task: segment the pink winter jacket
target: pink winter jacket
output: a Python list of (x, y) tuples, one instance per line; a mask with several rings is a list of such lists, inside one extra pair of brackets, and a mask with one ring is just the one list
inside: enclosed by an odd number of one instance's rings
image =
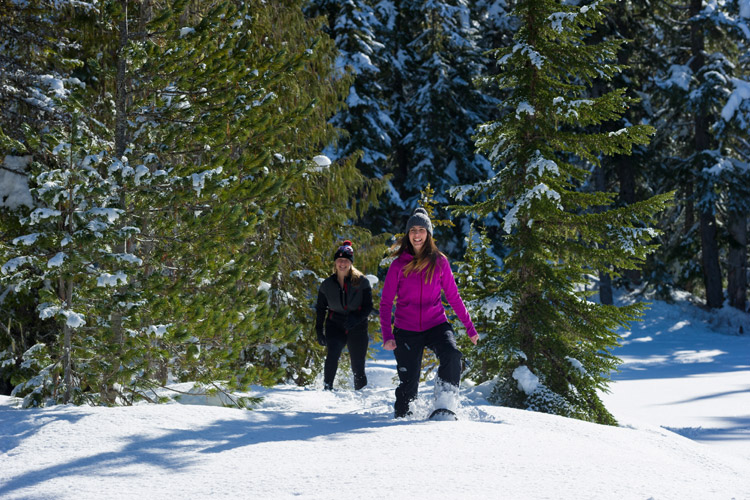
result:
[(391, 315), (394, 298), (396, 298), (395, 327), (406, 330), (419, 332), (427, 330), (447, 321), (447, 317), (441, 299), (441, 290), (445, 293), (445, 297), (465, 327), (470, 338), (478, 335), (465, 306), (458, 292), (454, 277), (447, 258), (438, 257), (434, 274), (430, 282), (425, 283), (426, 269), (418, 273), (413, 272), (404, 277), (403, 267), (415, 257), (407, 253), (403, 253), (391, 264), (386, 276), (380, 302), (380, 325), (384, 343), (394, 338), (391, 323)]

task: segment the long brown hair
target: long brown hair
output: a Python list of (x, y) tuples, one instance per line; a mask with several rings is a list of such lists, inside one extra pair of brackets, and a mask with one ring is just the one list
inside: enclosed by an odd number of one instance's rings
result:
[(402, 253), (407, 253), (415, 257), (403, 269), (404, 276), (408, 276), (412, 272), (420, 272), (427, 268), (425, 275), (425, 283), (431, 282), (433, 277), (437, 261), (439, 257), (444, 257), (444, 255), (438, 248), (431, 234), (427, 232), (427, 236), (421, 251), (418, 256), (410, 240), (408, 232), (399, 240), (399, 248), (395, 251), (394, 255), (397, 259)]

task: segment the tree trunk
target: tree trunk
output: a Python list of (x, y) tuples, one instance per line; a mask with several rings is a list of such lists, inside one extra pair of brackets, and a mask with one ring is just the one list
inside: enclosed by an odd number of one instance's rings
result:
[[(124, 52), (128, 42), (128, 17), (127, 2), (124, 2), (124, 16), (119, 25), (120, 34), (118, 51), (116, 79), (115, 86), (116, 90), (115, 107), (115, 156), (119, 159), (124, 155), (127, 144), (127, 62)], [(113, 311), (110, 316), (110, 322), (115, 344), (124, 345), (124, 338), (121, 313), (117, 311)], [(127, 242), (123, 241), (118, 247), (118, 251), (127, 252)], [(124, 192), (120, 200), (120, 207), (125, 208)], [(119, 364), (113, 359), (114, 364), (119, 371)]]
[[(599, 295), (601, 303), (607, 305), (613, 305), (613, 300), (612, 281), (609, 273), (599, 270)], [(594, 186), (596, 190), (602, 192), (606, 190), (606, 173), (603, 168), (598, 168), (594, 170), (593, 175)], [(600, 213), (603, 209), (603, 207), (596, 207), (595, 210)]]
[[(67, 404), (71, 401), (72, 395), (72, 357), (71, 353), (72, 349), (72, 329), (66, 322), (63, 329), (64, 338), (63, 353), (63, 360), (64, 380), (65, 390), (62, 403)], [(65, 297), (64, 302), (66, 308), (70, 310), (72, 306), (72, 301), (73, 285), (72, 281), (67, 283), (61, 279), (60, 284)]]
[(119, 46), (116, 66), (117, 70), (115, 86), (116, 87), (115, 106), (116, 115), (115, 118), (115, 154), (117, 158), (121, 158), (125, 152), (126, 146), (126, 128), (127, 124), (126, 119), (127, 95), (126, 84), (126, 59), (124, 55), (124, 50), (127, 44), (128, 40), (127, 7), (126, 2), (124, 17), (121, 21), (119, 26), (120, 32)]
[(719, 262), (719, 255), (718, 246), (716, 238), (716, 222), (714, 214), (710, 212), (705, 211), (700, 214), (701, 254), (701, 258), (706, 298), (706, 303), (709, 308), (718, 308), (722, 307), (723, 301), (723, 296), (722, 277)]
[(731, 212), (729, 216), (729, 222), (728, 227), (730, 235), (730, 242), (727, 261), (728, 271), (728, 278), (727, 293), (729, 305), (742, 311), (746, 311), (747, 301), (747, 247), (748, 243), (747, 232), (748, 216), (735, 212)]
[[(631, 205), (636, 202), (635, 181), (635, 170), (632, 166), (632, 159), (624, 155), (619, 155), (615, 158), (616, 168), (619, 184), (619, 196), (621, 201), (627, 205)], [(642, 275), (640, 270), (635, 269), (624, 270), (623, 274), (626, 279), (628, 285), (632, 285), (639, 286), (642, 282)]]
[[(702, 268), (707, 304), (709, 308), (720, 308), (723, 303), (723, 293), (721, 269), (719, 263), (719, 255), (714, 206), (701, 207), (700, 220), (701, 246), (701, 256)], [(707, 109), (701, 107), (697, 112), (694, 119), (694, 148), (698, 158), (705, 157), (704, 152), (711, 149), (710, 122)], [(703, 68), (705, 64), (705, 46), (703, 28), (699, 21), (692, 21), (691, 26), (691, 52), (692, 57), (690, 65), (693, 74), (698, 74)], [(697, 16), (702, 10), (702, 0), (690, 0), (689, 10), (691, 17)], [(699, 170), (704, 167), (700, 163), (695, 166)]]

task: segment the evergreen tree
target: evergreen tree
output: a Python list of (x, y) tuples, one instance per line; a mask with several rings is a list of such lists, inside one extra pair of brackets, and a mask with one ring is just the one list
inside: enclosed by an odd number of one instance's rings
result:
[(343, 132), (343, 136), (326, 151), (333, 161), (361, 152), (357, 166), (367, 176), (384, 177), (385, 162), (393, 143), (393, 124), (389, 116), (381, 78), (381, 67), (389, 63), (384, 57), (385, 46), (375, 36), (384, 29), (369, 2), (355, 2), (351, 0), (317, 0), (310, 3), (305, 12), (311, 16), (324, 15), (326, 19), (325, 31), (334, 40), (339, 53), (336, 63), (337, 69), (351, 71), (354, 76), (346, 101), (346, 108), (341, 110), (332, 118), (331, 123)]
[[(28, 388), (33, 397), (25, 403), (41, 403), (44, 396), (58, 397), (61, 402), (82, 402), (85, 397), (84, 390), (103, 393), (116, 383), (116, 370), (111, 369), (113, 341), (106, 335), (100, 336), (111, 312), (118, 309), (124, 298), (111, 290), (118, 285), (128, 281), (128, 268), (139, 261), (133, 255), (113, 252), (113, 242), (126, 236), (130, 229), (120, 229), (115, 224), (122, 212), (117, 206), (119, 186), (108, 181), (100, 172), (107, 156), (92, 137), (82, 132), (76, 112), (72, 112), (70, 128), (65, 136), (51, 137), (49, 144), (55, 146), (47, 155), (46, 162), (33, 163), (30, 175), (35, 203), (35, 209), (18, 220), (28, 233), (13, 240), (16, 255), (2, 266), (4, 281), (21, 291), (33, 287), (40, 288), (37, 309), (41, 319), (54, 318), (60, 327), (54, 366), (44, 366), (42, 383)], [(21, 386), (18, 395), (24, 395), (27, 386)], [(56, 385), (57, 375), (62, 375), (62, 384)]]
[[(112, 220), (119, 215), (111, 209), (112, 197), (117, 190), (101, 176), (101, 163), (107, 159), (107, 145), (98, 122), (89, 118), (84, 111), (88, 102), (84, 84), (73, 73), (83, 65), (76, 43), (80, 17), (96, 9), (88, 2), (32, 2), (4, 2), (2, 9), (4, 21), (0, 27), (0, 44), (4, 49), (0, 56), (0, 158), (4, 158), (4, 186), (10, 193), (2, 201), (2, 282), (5, 286), (1, 308), (7, 322), (0, 338), (0, 349), (4, 348), (3, 379), (16, 389), (16, 395), (27, 395), (26, 404), (34, 404), (51, 395), (65, 401), (75, 397), (74, 390), (80, 380), (88, 380), (98, 361), (87, 356), (74, 368), (70, 358), (85, 349), (81, 320), (112, 299), (105, 289), (96, 286), (97, 278), (106, 274), (113, 256), (106, 244)], [(24, 384), (30, 377), (39, 383)]]
[[(508, 320), (509, 303), (499, 298), (500, 288), (503, 279), (501, 259), (492, 253), (493, 244), (485, 231), (478, 232), (472, 227), (467, 238), (466, 250), (463, 261), (457, 262), (457, 269), (455, 275), (457, 284), (477, 331), (483, 333), (497, 331), (504, 321)], [(501, 363), (496, 353), (503, 351), (503, 345), (499, 344), (500, 338), (492, 335), (482, 335), (482, 341), (476, 347), (463, 350), (469, 368), (465, 375), (479, 384), (489, 380), (500, 371)], [(461, 337), (458, 342), (466, 343)]]
[[(26, 236), (4, 266), (6, 283), (17, 284), (43, 264), (23, 257), (39, 255), (63, 264), (49, 268), (76, 285), (64, 287), (40, 309), (44, 316), (57, 317), (68, 336), (49, 348), (52, 359), (66, 359), (76, 370), (63, 387), (96, 402), (123, 403), (154, 396), (146, 391), (168, 380), (193, 381), (204, 388), (222, 390), (285, 381), (288, 370), (278, 355), (302, 328), (294, 322), (293, 309), (274, 299), (285, 290), (273, 288), (281, 266), (275, 235), (283, 225), (290, 191), (302, 189), (314, 164), (311, 157), (333, 138), (335, 128), (325, 123), (339, 105), (347, 80), (333, 77), (334, 45), (320, 34), (319, 24), (304, 19), (299, 2), (270, 6), (262, 2), (219, 1), (199, 4), (180, 1), (167, 3), (103, 2), (74, 37), (83, 60), (79, 72), (86, 78), (85, 97), (73, 103), (69, 113), (86, 126), (61, 128), (56, 138), (29, 150), (32, 155), (63, 151), (72, 153), (41, 165), (29, 182), (50, 218), (29, 218), (36, 223), (68, 220), (46, 180), (51, 179), (78, 195), (68, 210), (79, 215), (78, 227), (57, 227), (49, 238)], [(52, 384), (25, 389), (58, 391), (59, 383), (51, 376)], [(83, 250), (76, 237), (96, 242)], [(85, 336), (69, 332), (78, 327), (87, 329)], [(64, 131), (73, 139), (60, 143)], [(55, 257), (67, 246), (65, 257)], [(241, 406), (251, 401), (231, 400)]]
[[(722, 255), (727, 240), (721, 227), (742, 227), (733, 214), (746, 213), (748, 181), (745, 160), (738, 155), (735, 137), (744, 133), (741, 118), (733, 113), (738, 103), (737, 98), (748, 81), (747, 66), (740, 63), (740, 58), (746, 51), (746, 40), (749, 33), (747, 3), (742, 1), (718, 3), (696, 0), (680, 5), (664, 4), (660, 27), (665, 41), (660, 54), (665, 63), (657, 74), (656, 80), (660, 90), (653, 98), (659, 110), (656, 124), (659, 131), (658, 165), (663, 165), (658, 182), (660, 189), (678, 189), (680, 209), (670, 223), (671, 232), (682, 237), (672, 239), (670, 248), (677, 275), (675, 281), (685, 288), (703, 290), (708, 307), (721, 307), (724, 300), (722, 287), (724, 272), (728, 265)], [(693, 258), (698, 253), (701, 257), (699, 266), (694, 264)], [(730, 106), (728, 99), (733, 94), (736, 101)], [(739, 259), (733, 257), (733, 274)]]
[[(146, 94), (162, 96), (154, 108), (145, 100), (142, 115), (159, 117), (154, 132), (145, 127), (135, 134), (138, 138), (147, 132), (154, 137), (143, 144), (142, 158), (157, 158), (184, 181), (185, 190), (157, 203), (164, 207), (184, 206), (186, 210), (156, 227), (157, 238), (150, 242), (150, 255), (168, 255), (167, 265), (149, 273), (152, 282), (148, 287), (159, 299), (148, 312), (149, 321), (162, 324), (176, 313), (181, 322), (170, 326), (171, 335), (159, 340), (179, 379), (199, 381), (206, 385), (222, 379), (231, 387), (244, 387), (249, 383), (306, 382), (305, 372), (310, 370), (311, 339), (306, 339), (300, 311), (309, 311), (309, 301), (303, 299), (293, 272), (307, 269), (308, 253), (298, 254), (292, 250), (301, 237), (307, 242), (311, 227), (330, 226), (330, 216), (319, 204), (318, 184), (330, 200), (338, 189), (358, 194), (366, 205), (378, 190), (357, 177), (336, 181), (331, 169), (321, 169), (311, 158), (333, 139), (336, 129), (326, 122), (336, 110), (350, 81), (335, 73), (333, 43), (321, 33), (319, 20), (305, 20), (299, 1), (277, 8), (254, 2), (220, 2), (215, 9), (201, 14), (195, 27), (174, 25), (153, 31), (173, 34), (172, 45), (155, 44), (148, 47), (146, 74), (157, 75)], [(340, 196), (330, 208), (339, 222), (362, 208), (357, 204), (345, 210), (351, 198)], [(163, 189), (177, 182), (167, 177), (151, 195), (163, 198)], [(151, 210), (152, 202), (140, 196), (141, 206)], [(331, 242), (313, 241), (329, 252)], [(198, 199), (190, 201), (194, 188), (199, 186)], [(159, 164), (149, 167), (158, 172), (165, 167)]]
[[(391, 177), (387, 161), (398, 133), (391, 118), (390, 96), (386, 94), (385, 71), (391, 63), (386, 45), (379, 40), (388, 31), (371, 2), (346, 0), (315, 0), (310, 2), (306, 10), (307, 15), (324, 15), (327, 21), (324, 25), (325, 32), (334, 40), (339, 53), (336, 64), (340, 71), (350, 71), (353, 77), (346, 100), (346, 106), (331, 119), (331, 123), (339, 129), (339, 138), (325, 149), (325, 154), (335, 161), (358, 154), (357, 166), (364, 175), (389, 181)], [(391, 204), (388, 199), (373, 207), (363, 215), (363, 224), (378, 232), (389, 228), (391, 222), (388, 216)]]
[(644, 226), (668, 203), (668, 194), (624, 207), (598, 210), (613, 203), (614, 193), (583, 192), (579, 187), (588, 176), (588, 165), (599, 166), (601, 155), (629, 153), (633, 144), (646, 144), (651, 127), (636, 125), (611, 132), (588, 132), (587, 128), (618, 118), (630, 101), (619, 88), (595, 98), (581, 99), (595, 78), (610, 79), (622, 69), (612, 62), (622, 42), (613, 38), (589, 44), (592, 30), (604, 17), (606, 1), (580, 7), (550, 0), (523, 0), (513, 10), (520, 24), (513, 46), (494, 51), (502, 70), (493, 80), (501, 88), (509, 90), (511, 96), (503, 104), (510, 111), (499, 120), (484, 124), (476, 138), (478, 148), (494, 163), (497, 173), (491, 178), (456, 192), (482, 197), (475, 205), (454, 208), (459, 213), (503, 213), (506, 245), (510, 250), (504, 261), (504, 278), (495, 293), (496, 300), (509, 304), (507, 319), (495, 330), (486, 333), (486, 341), (498, 347), (487, 355), (498, 361), (498, 380), (491, 398), (502, 404), (565, 415), (601, 423), (614, 423), (614, 419), (604, 407), (596, 391), (606, 390), (609, 375), (619, 362), (612, 352), (618, 341), (617, 328), (636, 318), (644, 306), (637, 304), (619, 308), (587, 301), (588, 273), (606, 269), (611, 265), (621, 269), (636, 268), (653, 248), (647, 242), (656, 232)]
[[(403, 122), (401, 144), (408, 157), (408, 172), (401, 185), (401, 197), (405, 199), (406, 207), (413, 207), (420, 191), (429, 183), (435, 191), (437, 203), (446, 203), (448, 189), (458, 184), (467, 184), (485, 178), (491, 169), (485, 157), (475, 152), (471, 137), (476, 131), (476, 126), (487, 119), (493, 103), (472, 83), (484, 70), (485, 64), (479, 47), (478, 24), (468, 3), (452, 1), (427, 1), (410, 4), (410, 38), (406, 46), (410, 57), (404, 62), (407, 79), (404, 108), (409, 119)], [(449, 253), (455, 248), (461, 248), (466, 227), (459, 223), (456, 232), (445, 240), (443, 247)]]

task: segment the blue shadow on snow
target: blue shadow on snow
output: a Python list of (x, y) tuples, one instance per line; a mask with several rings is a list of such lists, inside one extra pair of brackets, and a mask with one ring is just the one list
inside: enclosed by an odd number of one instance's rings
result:
[[(337, 435), (358, 432), (367, 432), (373, 429), (397, 425), (409, 425), (411, 421), (395, 421), (391, 418), (354, 414), (336, 414), (301, 412), (288, 414), (275, 414), (267, 421), (259, 422), (257, 417), (262, 413), (248, 411), (244, 420), (219, 420), (201, 428), (185, 430), (173, 430), (157, 438), (133, 435), (123, 439), (123, 445), (120, 450), (97, 453), (64, 463), (27, 472), (0, 486), (0, 497), (20, 489), (31, 488), (53, 478), (76, 476), (112, 476), (111, 466), (148, 465), (162, 469), (166, 472), (185, 468), (196, 462), (196, 453), (220, 453), (227, 450), (269, 442), (307, 440), (323, 437), (335, 439)], [(21, 419), (15, 426), (16, 431), (13, 447), (21, 440), (38, 431), (32, 418)], [(46, 410), (43, 415), (46, 421), (42, 425), (61, 419), (74, 423), (80, 417)], [(27, 410), (0, 411), (0, 424), (3, 428), (14, 420)], [(7, 435), (3, 433), (3, 447), (9, 449), (5, 442)]]

